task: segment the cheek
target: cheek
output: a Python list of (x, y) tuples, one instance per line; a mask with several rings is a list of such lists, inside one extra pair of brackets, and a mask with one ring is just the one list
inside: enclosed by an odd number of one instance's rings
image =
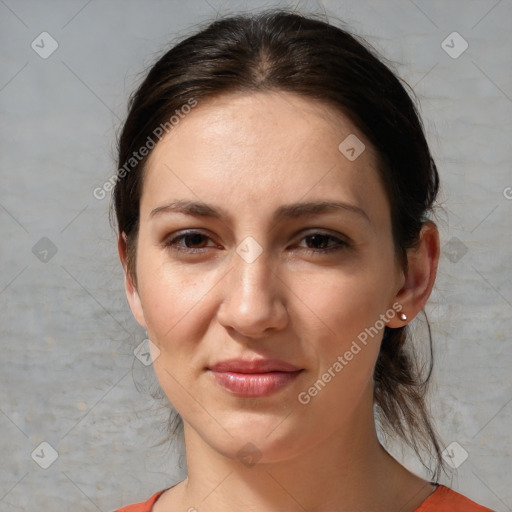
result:
[(368, 285), (364, 287), (360, 281), (357, 286), (347, 282), (330, 287), (323, 296), (317, 292), (317, 307), (322, 319), (321, 329), (310, 331), (311, 341), (307, 360), (315, 362), (297, 397), (299, 409), (304, 418), (304, 425), (313, 430), (321, 416), (326, 431), (333, 431), (350, 416), (361, 401), (363, 393), (371, 393), (373, 372), (380, 348), (381, 330), (371, 330), (382, 311), (380, 302), (375, 296), (375, 289)]
[[(328, 274), (314, 278), (294, 287), (295, 295), (302, 299), (306, 307), (321, 321), (323, 331), (330, 333), (331, 338), (339, 338), (345, 340), (356, 337), (361, 331), (374, 325), (380, 314), (384, 313), (388, 305), (391, 287), (386, 278), (371, 271), (350, 274), (336, 273)], [(382, 327), (379, 322), (378, 329)]]
[(198, 340), (197, 335), (201, 332), (202, 326), (197, 320), (202, 317), (201, 312), (202, 305), (207, 301), (208, 292), (213, 286), (215, 282), (208, 273), (202, 273), (199, 278), (197, 269), (167, 264), (163, 253), (155, 251), (141, 256), (138, 269), (140, 295), (148, 332), (161, 351), (170, 351), (177, 348), (173, 340), (180, 340), (180, 345), (193, 344), (192, 340)]
[[(195, 275), (178, 267), (172, 268), (168, 265), (155, 265), (146, 260), (146, 269), (152, 270), (141, 272), (140, 283), (140, 291), (149, 338), (158, 347), (159, 355), (153, 362), (153, 369), (162, 389), (169, 400), (182, 416), (200, 414), (200, 410), (194, 412), (194, 401), (189, 398), (204, 365), (198, 345), (205, 336), (208, 328), (208, 315), (205, 309), (208, 304), (208, 292), (214, 284), (205, 279), (198, 279), (196, 270)], [(141, 268), (145, 265), (141, 262)]]
[[(394, 311), (389, 311), (390, 285), (383, 271), (378, 273), (370, 271), (348, 275), (336, 275), (321, 280), (311, 281), (296, 289), (297, 296), (306, 298), (304, 311), (309, 311), (303, 318), (301, 328), (305, 334), (306, 349), (309, 353), (307, 359), (317, 363), (312, 376), (312, 381), (324, 377), (336, 398), (340, 400), (340, 395), (355, 397), (371, 376), (380, 348), (380, 343), (385, 324), (381, 317), (387, 313), (395, 315)], [(324, 393), (326, 399), (332, 393)], [(317, 286), (311, 286), (312, 281)]]

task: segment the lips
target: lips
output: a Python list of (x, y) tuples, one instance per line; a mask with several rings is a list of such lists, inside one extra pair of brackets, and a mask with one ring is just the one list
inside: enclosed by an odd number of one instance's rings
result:
[(271, 359), (248, 360), (238, 359), (232, 359), (228, 360), (222, 361), (208, 367), (210, 370), (220, 372), (230, 372), (250, 374), (273, 372), (292, 372), (300, 370), (300, 368), (288, 363), (279, 360)]
[(244, 397), (260, 397), (267, 396), (283, 388), (296, 379), (303, 369), (282, 361), (270, 359), (251, 360), (231, 359), (216, 363), (208, 368), (216, 383), (224, 389), (234, 395)]

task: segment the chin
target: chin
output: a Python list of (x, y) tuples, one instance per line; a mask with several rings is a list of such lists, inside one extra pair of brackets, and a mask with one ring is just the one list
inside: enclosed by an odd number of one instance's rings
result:
[(219, 421), (232, 436), (223, 431), (223, 435), (212, 437), (206, 433), (201, 436), (212, 448), (227, 458), (239, 461), (249, 467), (257, 463), (274, 463), (290, 459), (307, 449), (307, 447), (315, 444), (314, 439), (320, 436), (308, 435), (299, 424), (285, 420), (286, 415), (279, 417), (256, 418), (251, 414), (245, 414), (240, 419), (225, 422)]

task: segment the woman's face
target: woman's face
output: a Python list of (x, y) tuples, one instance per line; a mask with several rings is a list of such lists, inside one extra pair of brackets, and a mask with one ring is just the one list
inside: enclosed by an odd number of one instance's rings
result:
[[(367, 141), (347, 118), (320, 103), (288, 93), (256, 93), (240, 95), (225, 95), (199, 104), (157, 145), (149, 157), (141, 201), (136, 271), (137, 291), (127, 285), (128, 297), (133, 313), (159, 351), (153, 365), (161, 387), (194, 436), (229, 458), (240, 457), (244, 450), (254, 450), (263, 461), (280, 461), (311, 448), (340, 429), (354, 427), (363, 411), (372, 411), (372, 375), (386, 321), (396, 325), (398, 312), (396, 297), (405, 280), (395, 258), (388, 200), (378, 174), (374, 152)], [(265, 361), (266, 366), (218, 365), (232, 359)], [(338, 203), (330, 207), (317, 203)]]

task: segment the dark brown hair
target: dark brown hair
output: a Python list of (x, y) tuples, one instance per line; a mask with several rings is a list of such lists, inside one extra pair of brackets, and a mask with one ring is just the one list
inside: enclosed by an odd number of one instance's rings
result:
[[(121, 169), (139, 149), (145, 146), (157, 127), (164, 124), (185, 105), (217, 95), (234, 92), (278, 91), (295, 93), (327, 104), (350, 118), (376, 150), (380, 174), (386, 189), (390, 205), (394, 243), (400, 264), (406, 269), (406, 252), (418, 242), (420, 230), (432, 209), (439, 185), (438, 173), (427, 144), (418, 112), (404, 85), (369, 45), (345, 30), (312, 16), (305, 17), (289, 11), (271, 10), (254, 15), (239, 15), (220, 19), (171, 48), (151, 68), (143, 82), (130, 98), (129, 111), (118, 141), (118, 174), (113, 196), (118, 232), (126, 234), (127, 270), (136, 285), (135, 264), (140, 202), (147, 156), (139, 159), (128, 169)], [(385, 432), (396, 434), (413, 448), (426, 467), (422, 454), (427, 453), (435, 460), (433, 475), (436, 479), (443, 466), (440, 447), (425, 401), (427, 387), (432, 371), (432, 341), (427, 320), (430, 357), (425, 378), (412, 348), (407, 326), (393, 329), (386, 327), (374, 375), (374, 395), (378, 421)]]

